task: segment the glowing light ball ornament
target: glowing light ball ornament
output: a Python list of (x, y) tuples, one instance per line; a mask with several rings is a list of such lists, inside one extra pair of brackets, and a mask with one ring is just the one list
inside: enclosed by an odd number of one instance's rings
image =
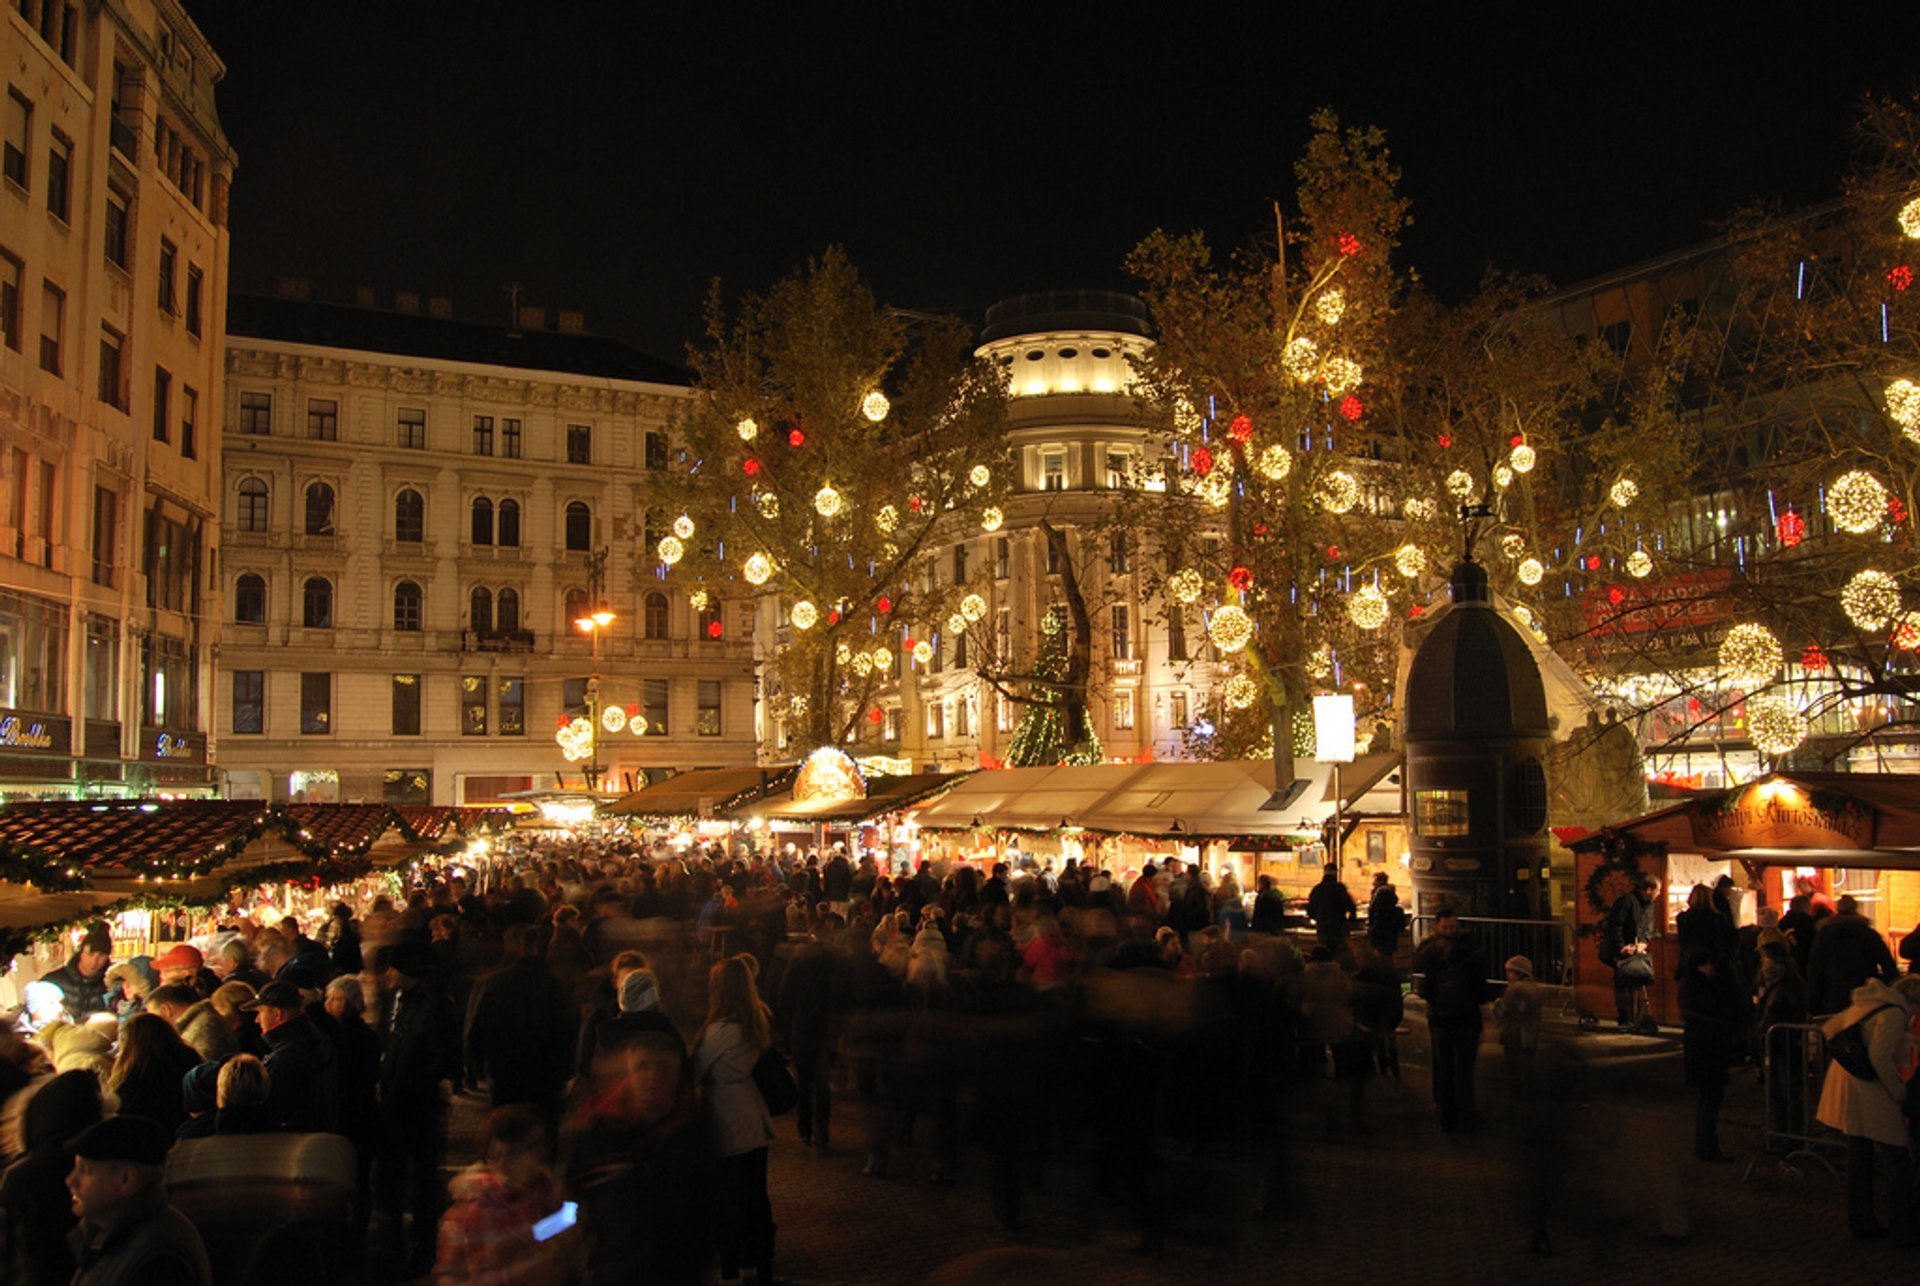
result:
[(1222, 689), (1222, 698), (1228, 709), (1241, 710), (1250, 708), (1258, 697), (1258, 686), (1252, 678), (1243, 674), (1236, 674), (1227, 680)]
[(1920, 650), (1920, 612), (1908, 611), (1903, 613), (1893, 626), (1890, 640), (1895, 648), (1909, 652)]
[(1209, 476), (1215, 465), (1215, 456), (1209, 448), (1203, 446), (1195, 449), (1191, 454), (1190, 463), (1193, 472), (1202, 477)]
[(1312, 379), (1319, 365), (1318, 347), (1311, 338), (1297, 337), (1288, 343), (1282, 355), (1282, 365), (1289, 375), (1298, 382), (1304, 383)]
[(843, 501), (841, 494), (830, 485), (824, 485), (817, 491), (813, 501), (815, 511), (823, 517), (831, 518), (836, 516), (841, 512)]
[(1309, 655), (1305, 663), (1305, 669), (1308, 676), (1316, 680), (1324, 680), (1330, 677), (1333, 671), (1333, 653), (1328, 645), (1323, 644)]
[(1515, 476), (1513, 470), (1505, 464), (1495, 465), (1492, 474), (1493, 479), (1497, 487), (1504, 489), (1511, 484)]
[(876, 528), (883, 534), (891, 534), (897, 529), (900, 517), (898, 509), (893, 504), (884, 504), (876, 511), (874, 520)]
[(1234, 417), (1229, 426), (1229, 436), (1236, 442), (1244, 444), (1250, 440), (1253, 430), (1253, 425), (1249, 416), (1239, 415)]
[(665, 536), (657, 543), (656, 552), (660, 561), (669, 567), (676, 564), (684, 557), (685, 548), (683, 542), (675, 536)]
[(1524, 557), (1526, 550), (1525, 539), (1517, 533), (1508, 532), (1501, 537), (1500, 546), (1503, 555), (1510, 560), (1514, 560)]
[(627, 723), (627, 716), (623, 707), (616, 705), (608, 705), (602, 709), (600, 719), (602, 727), (609, 733), (618, 733), (624, 730)]
[(1191, 568), (1184, 568), (1177, 571), (1170, 576), (1167, 583), (1168, 591), (1176, 601), (1182, 604), (1190, 605), (1198, 600), (1204, 589), (1204, 582), (1200, 573)]
[(1370, 630), (1377, 629), (1385, 623), (1389, 614), (1389, 605), (1386, 597), (1377, 586), (1367, 585), (1351, 595), (1348, 601), (1348, 614), (1353, 623), (1361, 629)]
[(1765, 626), (1755, 623), (1742, 623), (1730, 629), (1720, 645), (1718, 657), (1720, 671), (1730, 681), (1740, 687), (1751, 689), (1764, 685), (1776, 675), (1784, 662), (1784, 653), (1778, 638)]
[(1229, 457), (1222, 456), (1213, 470), (1201, 480), (1194, 489), (1196, 494), (1214, 508), (1223, 508), (1230, 502), (1233, 488), (1233, 477)]
[(969, 472), (969, 483), (976, 488), (986, 486), (991, 480), (991, 470), (984, 464), (976, 464)]
[(761, 552), (756, 552), (748, 557), (742, 565), (742, 574), (749, 584), (756, 586), (764, 585), (774, 574), (775, 566), (771, 558)]
[(1877, 528), (1887, 511), (1887, 493), (1881, 483), (1869, 471), (1853, 470), (1844, 474), (1833, 483), (1827, 493), (1827, 509), (1838, 527), (1851, 534), (1864, 534)]
[(764, 517), (770, 520), (777, 519), (780, 511), (778, 497), (774, 492), (764, 492), (759, 494), (756, 501), (757, 506)]
[(643, 716), (636, 713), (630, 713), (627, 722), (627, 731), (634, 736), (645, 736), (649, 727), (647, 719)]
[(923, 640), (915, 643), (912, 650), (912, 655), (915, 662), (922, 665), (928, 664), (932, 660), (933, 654), (933, 648), (929, 642)]
[(1244, 593), (1250, 588), (1253, 579), (1251, 570), (1243, 565), (1236, 565), (1228, 572), (1227, 581), (1232, 589)]
[(1251, 641), (1254, 630), (1252, 619), (1245, 610), (1236, 605), (1227, 604), (1214, 611), (1208, 625), (1208, 637), (1221, 653), (1234, 653), (1243, 650)]
[(1424, 552), (1419, 546), (1409, 543), (1401, 546), (1396, 552), (1394, 557), (1395, 565), (1402, 575), (1410, 579), (1419, 576), (1427, 567), (1427, 558)]
[(1172, 417), (1176, 429), (1182, 432), (1192, 432), (1202, 427), (1203, 419), (1195, 409), (1193, 403), (1183, 396), (1175, 397), (1172, 409)]
[(1316, 497), (1324, 509), (1333, 514), (1344, 514), (1354, 508), (1360, 497), (1359, 483), (1352, 474), (1342, 470), (1334, 470), (1323, 476), (1316, 487)]
[(797, 630), (809, 630), (817, 623), (819, 614), (816, 605), (808, 600), (800, 600), (793, 605), (790, 614), (790, 621)]
[(697, 612), (705, 611), (709, 607), (711, 599), (707, 589), (699, 588), (691, 592), (688, 599), (690, 608)]
[(991, 533), (1000, 529), (1004, 521), (1004, 515), (998, 507), (988, 507), (983, 512), (981, 518), (981, 526), (984, 531)]
[(875, 390), (867, 394), (861, 402), (861, 412), (870, 422), (879, 423), (887, 417), (890, 409), (890, 402), (882, 392)]
[(672, 534), (683, 540), (692, 538), (696, 530), (694, 522), (689, 515), (683, 513), (672, 524)]
[(1255, 468), (1262, 476), (1271, 481), (1282, 481), (1289, 475), (1293, 462), (1291, 453), (1285, 447), (1276, 444), (1264, 448), (1256, 459)]
[(970, 593), (963, 598), (960, 604), (959, 613), (967, 622), (978, 622), (986, 617), (988, 605), (984, 597), (976, 593)]
[(1910, 239), (1920, 239), (1920, 196), (1904, 204), (1898, 213), (1897, 221), (1902, 233)]
[(1410, 497), (1403, 503), (1403, 514), (1409, 521), (1429, 521), (1437, 515), (1437, 506), (1434, 501), (1419, 497)]
[(752, 442), (758, 435), (759, 427), (754, 419), (750, 417), (744, 417), (736, 423), (735, 430), (740, 440), (744, 442)]
[(1885, 628), (1900, 611), (1901, 599), (1899, 582), (1885, 572), (1869, 569), (1855, 574), (1841, 591), (1841, 605), (1851, 621), (1862, 630), (1875, 631)]
[(1544, 565), (1536, 558), (1530, 557), (1522, 560), (1517, 569), (1518, 579), (1527, 586), (1537, 586), (1544, 577)]
[(1809, 731), (1809, 720), (1786, 697), (1770, 695), (1751, 699), (1746, 703), (1746, 719), (1749, 736), (1757, 751), (1770, 756), (1785, 755), (1796, 749), (1804, 742)]
[(894, 664), (894, 655), (890, 648), (882, 646), (874, 648), (871, 654), (871, 662), (873, 669), (882, 674), (890, 672)]
[(1316, 300), (1314, 306), (1315, 312), (1320, 321), (1328, 325), (1337, 325), (1343, 318), (1346, 308), (1346, 298), (1343, 291), (1337, 288), (1325, 290)]
[(1623, 478), (1616, 481), (1609, 490), (1609, 500), (1617, 508), (1624, 509), (1632, 505), (1639, 495), (1637, 483), (1630, 479)]
[(1512, 448), (1509, 458), (1509, 465), (1515, 473), (1524, 475), (1532, 471), (1537, 462), (1537, 452), (1529, 445), (1523, 443)]
[(1790, 507), (1776, 519), (1776, 534), (1782, 546), (1789, 548), (1795, 547), (1803, 541), (1805, 532), (1805, 520)]
[(1806, 671), (1817, 672), (1825, 670), (1829, 664), (1829, 660), (1823, 648), (1816, 643), (1806, 645), (1800, 657), (1800, 664)]
[(864, 678), (871, 674), (874, 667), (873, 657), (867, 652), (853, 653), (849, 663), (850, 667), (856, 676)]
[(843, 666), (849, 664), (852, 658), (851, 647), (843, 641), (836, 646), (835, 657), (836, 663)]
[(1629, 574), (1636, 578), (1644, 578), (1653, 570), (1653, 560), (1644, 548), (1637, 548), (1628, 555), (1625, 566)]
[(1329, 393), (1335, 396), (1341, 396), (1359, 385), (1363, 378), (1363, 370), (1359, 363), (1341, 356), (1331, 356), (1321, 365), (1321, 378)]
[(1890, 383), (1885, 390), (1885, 400), (1889, 418), (1900, 427), (1909, 439), (1920, 443), (1920, 385), (1902, 377)]
[(966, 619), (958, 613), (954, 613), (947, 618), (946, 625), (949, 634), (956, 635), (964, 633), (967, 625)]
[(1446, 491), (1457, 500), (1465, 500), (1473, 493), (1474, 483), (1472, 475), (1464, 469), (1455, 469), (1446, 476), (1444, 483)]
[(1349, 422), (1356, 422), (1365, 414), (1365, 405), (1358, 397), (1352, 394), (1348, 394), (1340, 400), (1337, 406), (1338, 413)]

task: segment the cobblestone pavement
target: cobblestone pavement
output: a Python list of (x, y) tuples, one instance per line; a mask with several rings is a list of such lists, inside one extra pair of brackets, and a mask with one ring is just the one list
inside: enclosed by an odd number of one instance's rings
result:
[[(1816, 1165), (1799, 1174), (1767, 1162), (1742, 1179), (1760, 1149), (1762, 1094), (1750, 1070), (1736, 1071), (1722, 1119), (1721, 1146), (1741, 1163), (1714, 1165), (1691, 1160), (1693, 1095), (1681, 1085), (1678, 1038), (1563, 1033), (1581, 1053), (1585, 1074), (1570, 1110), (1565, 1149), (1518, 1186), (1558, 1185), (1551, 1258), (1528, 1255), (1515, 1209), (1515, 1132), (1497, 1046), (1483, 1047), (1479, 1078), (1488, 1127), (1472, 1134), (1442, 1134), (1429, 1099), (1423, 1024), (1412, 1014), (1401, 1042), (1405, 1081), (1370, 1084), (1365, 1132), (1328, 1128), (1345, 1110), (1323, 1082), (1297, 1088), (1291, 1173), (1274, 1213), (1264, 1213), (1266, 1159), (1229, 1140), (1200, 1157), (1180, 1143), (1165, 1143), (1156, 1197), (1167, 1239), (1163, 1257), (1137, 1258), (1138, 1232), (1122, 1199), (1097, 1193), (1085, 1150), (1052, 1158), (1044, 1191), (1027, 1190), (1021, 1226), (1008, 1232), (992, 1217), (981, 1150), (964, 1144), (955, 1184), (935, 1184), (924, 1139), (894, 1149), (889, 1180), (862, 1176), (865, 1110), (852, 1093), (835, 1096), (835, 1152), (818, 1157), (797, 1142), (791, 1116), (783, 1118), (769, 1164), (781, 1278), (796, 1283), (1020, 1283), (1073, 1277), (1105, 1283), (1419, 1281), (1607, 1282), (1630, 1280), (1765, 1281), (1830, 1259), (1868, 1280), (1892, 1280), (1920, 1265), (1920, 1255), (1846, 1237), (1841, 1179)], [(469, 1098), (456, 1112), (453, 1160), (469, 1159), (482, 1107)], [(1247, 1114), (1223, 1102), (1198, 1106), (1234, 1123)]]

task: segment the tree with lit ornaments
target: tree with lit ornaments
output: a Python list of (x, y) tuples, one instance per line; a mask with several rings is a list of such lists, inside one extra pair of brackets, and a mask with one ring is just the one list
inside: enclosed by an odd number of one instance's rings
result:
[(1050, 608), (1043, 618), (1040, 651), (1034, 666), (1034, 682), (1029, 686), (1023, 714), (1009, 748), (1007, 762), (1011, 768), (1059, 764), (1095, 764), (1101, 762), (1103, 749), (1088, 712), (1085, 690), (1074, 691), (1069, 683), (1068, 624), (1060, 610)]
[(776, 603), (776, 639), (765, 641), (764, 698), (802, 746), (878, 742), (882, 727), (872, 695), (898, 673), (926, 663), (926, 641), (957, 603), (965, 587), (942, 584), (932, 561), (941, 533), (958, 527), (993, 530), (1012, 478), (1004, 431), (1004, 376), (972, 355), (972, 332), (958, 320), (904, 314), (880, 305), (842, 252), (832, 249), (762, 294), (748, 295), (730, 310), (716, 287), (708, 303), (706, 341), (691, 351), (695, 397), (679, 423), (666, 477), (649, 495), (645, 542), (658, 580), (696, 601)]

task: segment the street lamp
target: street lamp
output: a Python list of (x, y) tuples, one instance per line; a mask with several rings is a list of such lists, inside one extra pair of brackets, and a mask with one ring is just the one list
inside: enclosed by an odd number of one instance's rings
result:
[(606, 605), (602, 592), (607, 550), (603, 548), (592, 553), (587, 561), (591, 590), (592, 609), (573, 622), (591, 641), (592, 669), (586, 692), (586, 717), (591, 729), (589, 736), (589, 761), (585, 773), (589, 792), (597, 792), (600, 773), (598, 757), (598, 742), (600, 726), (599, 693), (600, 636), (616, 619), (615, 613)]

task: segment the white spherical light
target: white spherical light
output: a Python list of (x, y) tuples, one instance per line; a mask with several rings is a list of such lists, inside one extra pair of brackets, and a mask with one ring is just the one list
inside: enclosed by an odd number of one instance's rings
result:
[(1897, 221), (1903, 235), (1910, 239), (1920, 239), (1920, 196), (1904, 204), (1897, 215)]
[(1208, 634), (1215, 647), (1222, 653), (1233, 653), (1242, 650), (1250, 643), (1254, 631), (1251, 617), (1240, 606), (1229, 604), (1221, 607), (1213, 613), (1208, 626)]
[(1423, 550), (1417, 545), (1409, 543), (1401, 546), (1396, 552), (1394, 557), (1395, 565), (1402, 575), (1410, 579), (1418, 576), (1426, 569), (1428, 559)]
[(1492, 472), (1492, 477), (1496, 486), (1504, 489), (1511, 484), (1515, 476), (1513, 470), (1505, 464), (1500, 464), (1495, 466)]
[(1853, 470), (1841, 475), (1827, 491), (1827, 510), (1841, 529), (1852, 534), (1865, 534), (1878, 527), (1887, 510), (1887, 493), (1881, 483), (1869, 471)]
[(1338, 324), (1344, 315), (1346, 304), (1344, 292), (1338, 288), (1331, 288), (1322, 292), (1315, 302), (1314, 307), (1316, 315), (1323, 323), (1330, 325)]
[(1920, 385), (1916, 385), (1912, 380), (1901, 378), (1890, 383), (1885, 390), (1885, 401), (1889, 418), (1900, 427), (1910, 440), (1920, 441)]
[(1319, 359), (1318, 347), (1310, 338), (1296, 337), (1286, 347), (1282, 356), (1282, 365), (1295, 380), (1303, 383), (1311, 379), (1318, 367)]
[(880, 646), (873, 649), (871, 653), (871, 663), (874, 669), (882, 674), (890, 672), (894, 664), (895, 659), (892, 650), (885, 646)]
[(1367, 585), (1352, 594), (1348, 601), (1348, 614), (1355, 625), (1362, 629), (1371, 630), (1377, 629), (1386, 622), (1389, 612), (1388, 602), (1383, 592), (1376, 586)]
[(1629, 507), (1638, 498), (1639, 490), (1636, 482), (1622, 477), (1613, 484), (1609, 492), (1609, 499), (1615, 507), (1623, 509)]
[(861, 403), (862, 414), (871, 422), (878, 423), (886, 418), (890, 409), (890, 402), (882, 392), (875, 390), (866, 394)]
[(1520, 534), (1513, 532), (1508, 532), (1501, 537), (1500, 546), (1503, 555), (1510, 560), (1522, 558), (1526, 551), (1525, 539)]
[(1446, 491), (1457, 500), (1466, 500), (1474, 491), (1474, 481), (1472, 475), (1464, 469), (1455, 469), (1446, 476), (1444, 483)]
[(1264, 448), (1256, 459), (1255, 467), (1262, 476), (1272, 481), (1283, 481), (1291, 471), (1293, 463), (1291, 453), (1283, 446), (1275, 444)]
[(1637, 548), (1628, 555), (1626, 562), (1626, 569), (1634, 578), (1644, 578), (1653, 570), (1653, 560), (1644, 548)]
[(742, 442), (752, 442), (757, 436), (759, 427), (754, 419), (750, 417), (745, 417), (736, 422), (735, 431)]
[(1429, 521), (1437, 515), (1437, 504), (1432, 500), (1420, 497), (1408, 497), (1403, 504), (1403, 514), (1408, 521)]
[(1229, 709), (1242, 710), (1250, 708), (1258, 697), (1258, 686), (1252, 678), (1243, 674), (1236, 674), (1227, 680), (1222, 689), (1223, 702)]
[(765, 584), (774, 574), (775, 568), (773, 561), (765, 553), (757, 552), (747, 557), (742, 566), (742, 574), (749, 584), (756, 586)]
[(685, 549), (683, 542), (675, 536), (666, 536), (659, 541), (656, 548), (657, 556), (662, 563), (671, 566), (680, 561), (684, 555)]
[(1537, 455), (1534, 448), (1523, 443), (1511, 449), (1509, 463), (1514, 472), (1520, 474), (1527, 474), (1534, 468), (1537, 461)]
[(884, 504), (876, 511), (874, 520), (877, 529), (883, 534), (891, 534), (897, 529), (899, 522), (899, 511), (893, 504)]
[(609, 733), (618, 733), (624, 730), (627, 722), (627, 717), (624, 708), (617, 704), (609, 704), (601, 710), (600, 720), (603, 728)]
[(763, 517), (769, 520), (777, 519), (780, 511), (778, 496), (771, 491), (758, 493), (756, 504)]
[(1359, 363), (1341, 356), (1330, 356), (1321, 366), (1321, 378), (1330, 395), (1339, 397), (1362, 383), (1363, 371)]
[(1733, 684), (1748, 689), (1759, 687), (1770, 681), (1778, 672), (1784, 661), (1783, 649), (1777, 637), (1763, 625), (1748, 622), (1733, 626), (1722, 640), (1718, 653), (1719, 667), (1723, 675)]
[(824, 517), (830, 518), (839, 514), (842, 508), (843, 502), (841, 494), (830, 485), (824, 485), (816, 493), (813, 503), (817, 513)]
[(960, 615), (968, 622), (976, 622), (981, 620), (987, 615), (988, 605), (984, 597), (976, 593), (970, 593), (963, 598), (960, 605)]
[(687, 514), (681, 514), (674, 522), (672, 526), (673, 534), (683, 540), (692, 539), (696, 529), (693, 520)]
[(1852, 622), (1861, 630), (1876, 631), (1885, 628), (1899, 613), (1901, 606), (1901, 593), (1898, 581), (1887, 573), (1870, 569), (1855, 574), (1841, 591), (1841, 605)]
[(1190, 605), (1198, 600), (1204, 589), (1204, 582), (1199, 572), (1190, 568), (1182, 568), (1171, 575), (1167, 583), (1168, 591), (1177, 602)]
[(981, 525), (983, 530), (990, 533), (999, 530), (1004, 520), (1004, 515), (998, 507), (988, 507), (983, 512), (981, 518)]
[(1795, 750), (1804, 742), (1809, 730), (1808, 718), (1783, 696), (1770, 695), (1751, 699), (1746, 704), (1747, 728), (1755, 749), (1768, 756), (1780, 756)]
[(804, 631), (812, 628), (818, 621), (818, 609), (810, 600), (800, 600), (794, 604), (790, 612), (790, 621), (795, 628)]
[(988, 466), (984, 464), (976, 464), (969, 471), (969, 483), (976, 488), (986, 486), (991, 480), (991, 472)]
[(929, 663), (933, 656), (933, 648), (929, 641), (919, 640), (915, 644), (912, 650), (912, 655), (915, 662), (922, 665)]
[(1333, 514), (1344, 514), (1353, 509), (1360, 497), (1359, 483), (1353, 475), (1343, 470), (1334, 470), (1321, 477), (1316, 487), (1316, 497), (1324, 509)]
[(1538, 558), (1529, 557), (1521, 561), (1517, 569), (1517, 576), (1522, 583), (1529, 586), (1534, 586), (1540, 583), (1544, 575), (1544, 566)]

